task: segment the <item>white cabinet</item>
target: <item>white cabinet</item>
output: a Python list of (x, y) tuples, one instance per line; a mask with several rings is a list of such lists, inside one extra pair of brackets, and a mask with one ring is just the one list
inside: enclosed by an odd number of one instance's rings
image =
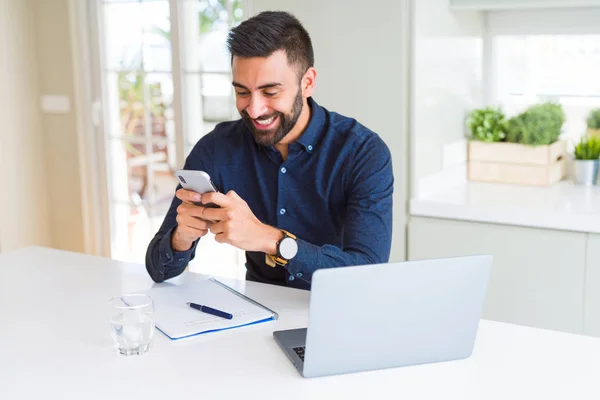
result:
[[(408, 239), (408, 258), (412, 260), (430, 258), (483, 254), (492, 254), (495, 258), (482, 318), (493, 320), (548, 329), (579, 333), (583, 331), (583, 320), (587, 233), (572, 232), (421, 217), (411, 217), (409, 222)], [(589, 284), (586, 299), (595, 301), (596, 308), (585, 311), (598, 315), (594, 323), (587, 324), (585, 329), (600, 334), (600, 283), (600, 279), (596, 279), (595, 285)], [(600, 263), (600, 234), (595, 238), (597, 251), (588, 250), (587, 256), (596, 257), (596, 265)], [(600, 264), (592, 271), (600, 278)]]
[(585, 303), (584, 310), (584, 323), (583, 334), (600, 337), (600, 234), (588, 234), (587, 251), (586, 276), (584, 296)]

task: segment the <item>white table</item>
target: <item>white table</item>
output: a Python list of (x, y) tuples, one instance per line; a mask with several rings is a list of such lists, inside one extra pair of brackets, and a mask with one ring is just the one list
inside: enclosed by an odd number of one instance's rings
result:
[[(272, 330), (302, 327), (307, 323), (309, 292), (241, 281), (228, 281), (239, 290), (279, 312), (281, 318), (275, 322), (194, 337), (174, 342), (157, 333), (152, 351), (142, 356), (126, 357), (113, 353), (106, 311), (107, 299), (121, 293), (147, 289), (153, 285), (142, 265), (121, 263), (106, 259), (40, 248), (28, 248), (0, 256), (0, 399), (189, 399), (413, 399), (596, 399), (600, 398), (600, 339), (535, 329), (486, 321), (481, 322), (474, 354), (466, 360), (311, 379), (302, 378), (272, 338)], [(189, 273), (163, 284), (177, 284), (205, 277)]]

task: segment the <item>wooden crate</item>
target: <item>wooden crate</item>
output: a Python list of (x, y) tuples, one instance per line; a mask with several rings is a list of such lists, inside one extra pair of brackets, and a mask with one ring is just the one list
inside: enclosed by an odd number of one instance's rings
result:
[(560, 141), (550, 145), (536, 146), (530, 146), (512, 143), (488, 143), (477, 141), (470, 141), (468, 149), (469, 160), (468, 165), (468, 179), (474, 181), (519, 184), (541, 186), (548, 186), (561, 180), (567, 175), (568, 169), (566, 154), (566, 142)]
[(587, 131), (587, 136), (592, 137), (600, 137), (600, 129), (594, 129), (588, 128)]

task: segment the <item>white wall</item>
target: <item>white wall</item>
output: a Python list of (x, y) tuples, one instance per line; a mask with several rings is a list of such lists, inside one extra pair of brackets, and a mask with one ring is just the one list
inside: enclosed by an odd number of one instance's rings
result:
[(472, 108), (481, 105), (482, 95), (483, 50), (482, 45), (485, 29), (484, 13), (468, 11), (452, 12), (448, 10), (448, 0), (414, 0), (414, 22), (413, 35), (414, 45), (412, 102), (411, 151), (411, 160), (412, 196), (418, 195), (418, 183), (420, 179), (442, 171), (446, 163), (457, 155), (446, 146), (448, 152), (444, 154), (445, 146), (464, 139), (465, 129), (465, 118)]
[(254, 0), (251, 5), (254, 14), (268, 10), (283, 10), (293, 13), (303, 24), (311, 36), (315, 53), (315, 67), (317, 71), (317, 82), (314, 97), (317, 102), (328, 109), (354, 118), (380, 135), (390, 148), (393, 158), (395, 181), (394, 212), (394, 225), (391, 260), (405, 260), (405, 240), (407, 184), (408, 62), (409, 27), (408, 0), (381, 0), (375, 3), (362, 0), (291, 0), (284, 2), (277, 0)]
[(35, 35), (34, 6), (31, 0), (0, 0), (0, 89), (2, 93), (0, 97), (0, 122), (2, 129), (0, 133), (0, 250), (7, 251), (29, 245), (51, 245), (49, 218), (49, 199), (47, 187), (45, 161), (40, 122)]

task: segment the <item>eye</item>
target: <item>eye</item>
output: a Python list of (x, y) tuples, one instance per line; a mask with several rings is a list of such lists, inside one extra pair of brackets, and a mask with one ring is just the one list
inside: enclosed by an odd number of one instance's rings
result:
[(249, 94), (249, 92), (245, 91), (236, 91), (236, 95), (240, 97), (247, 97)]
[(263, 92), (266, 97), (273, 97), (277, 95), (279, 93), (277, 92)]

